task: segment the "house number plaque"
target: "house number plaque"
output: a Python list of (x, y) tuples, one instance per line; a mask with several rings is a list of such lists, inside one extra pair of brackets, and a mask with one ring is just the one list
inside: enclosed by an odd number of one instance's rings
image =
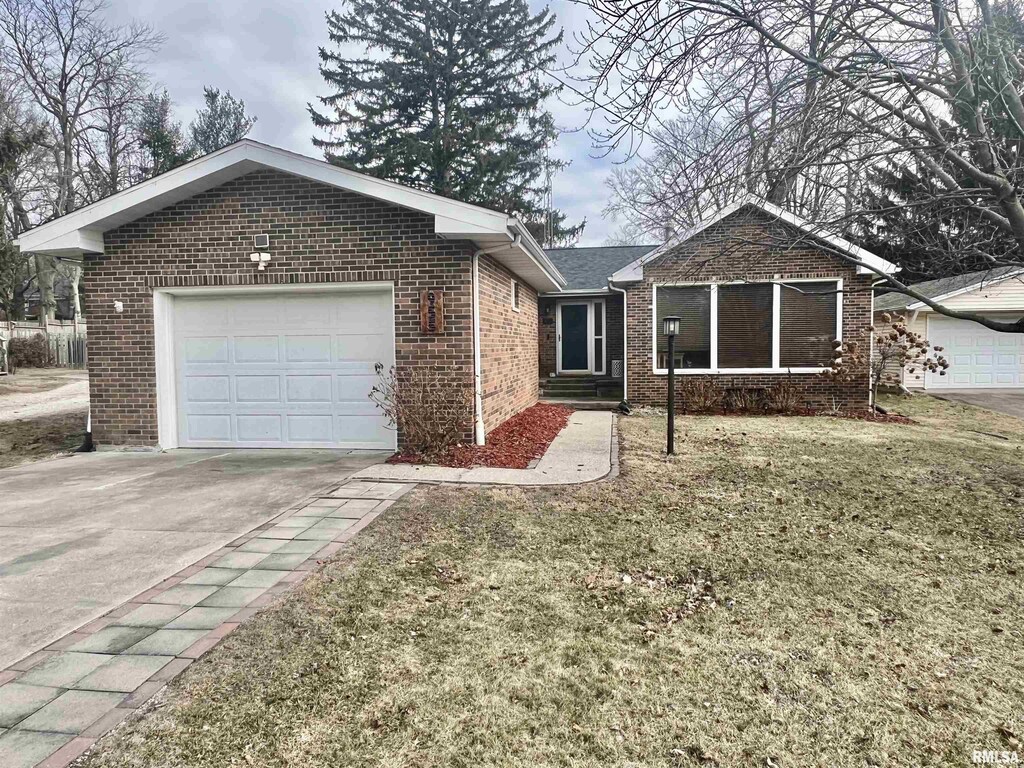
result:
[(438, 289), (430, 289), (421, 292), (420, 305), (420, 320), (422, 333), (435, 335), (442, 334), (444, 330), (443, 291)]

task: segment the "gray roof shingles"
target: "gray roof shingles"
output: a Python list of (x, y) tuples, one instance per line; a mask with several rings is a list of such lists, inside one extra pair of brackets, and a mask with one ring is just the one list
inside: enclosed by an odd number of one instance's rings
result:
[(655, 245), (635, 246), (581, 247), (570, 248), (544, 249), (548, 256), (567, 281), (566, 290), (599, 290), (606, 289), (608, 285), (608, 278), (618, 270), (653, 250)]
[[(1011, 266), (987, 270), (983, 270), (962, 275), (940, 278), (915, 284), (910, 286), (919, 293), (931, 299), (976, 285), (992, 282), (1016, 271), (1021, 271), (1020, 267)], [(876, 297), (874, 307), (876, 312), (902, 310), (919, 300), (897, 292), (891, 292)]]

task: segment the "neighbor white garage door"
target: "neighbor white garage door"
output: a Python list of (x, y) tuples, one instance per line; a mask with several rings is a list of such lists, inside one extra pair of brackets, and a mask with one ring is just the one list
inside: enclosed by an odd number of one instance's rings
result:
[(928, 338), (932, 345), (944, 348), (941, 353), (951, 365), (945, 376), (930, 373), (926, 375), (926, 388), (932, 389), (947, 388), (1007, 388), (1024, 387), (1024, 339), (1021, 334), (999, 333), (973, 322), (933, 315), (928, 320)]
[(325, 293), (270, 292), (263, 294), (225, 295), (194, 297), (176, 295), (173, 305), (178, 444), (184, 447), (300, 448), (305, 447), (394, 449), (396, 436), (368, 396), (375, 381), (374, 365), (379, 362), (390, 368), (394, 360), (392, 291), (376, 289)]

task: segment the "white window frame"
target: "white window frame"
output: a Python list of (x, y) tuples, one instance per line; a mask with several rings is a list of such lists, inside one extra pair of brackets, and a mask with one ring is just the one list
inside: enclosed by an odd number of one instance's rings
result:
[[(815, 277), (811, 278), (778, 279), (759, 281), (729, 281), (697, 283), (662, 283), (652, 284), (652, 360), (652, 372), (656, 375), (668, 375), (668, 369), (658, 367), (658, 351), (657, 346), (659, 333), (657, 303), (659, 288), (709, 286), (711, 295), (710, 316), (710, 367), (701, 369), (675, 369), (676, 375), (734, 375), (775, 373), (818, 374), (830, 369), (826, 367), (781, 367), (781, 290), (784, 285), (803, 283), (832, 282), (836, 283), (836, 340), (843, 341), (843, 279), (838, 277)], [(718, 364), (718, 285), (765, 285), (773, 285), (772, 326), (772, 368), (720, 368)]]
[[(595, 299), (591, 304), (590, 312), (591, 320), (590, 348), (591, 368), (594, 374), (602, 376), (605, 372), (605, 361), (607, 357), (606, 336), (607, 314), (607, 307), (604, 299)], [(597, 360), (594, 354), (594, 343), (597, 339), (601, 339), (602, 343), (602, 352), (601, 359)], [(595, 308), (598, 304), (602, 307), (600, 329), (598, 329), (597, 324), (594, 318), (596, 313)]]
[(511, 277), (510, 288), (510, 301), (512, 310), (516, 312), (520, 312), (520, 307), (518, 299), (518, 290), (519, 284), (517, 280)]

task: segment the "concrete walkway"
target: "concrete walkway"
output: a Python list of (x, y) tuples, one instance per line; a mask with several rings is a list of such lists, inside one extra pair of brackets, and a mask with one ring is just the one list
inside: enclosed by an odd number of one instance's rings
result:
[(319, 561), (334, 554), (414, 485), (350, 482), (303, 500), (275, 518), (41, 650), (0, 672), (0, 768), (63, 768), (90, 748), (102, 735), (130, 715), (174, 678), (260, 609), (272, 603), (316, 569)]
[(571, 416), (568, 424), (553, 442), (535, 467), (527, 469), (509, 469), (478, 467), (466, 469), (426, 465), (394, 464), (376, 464), (354, 474), (356, 478), (419, 483), (455, 483), (534, 486), (575, 484), (596, 481), (617, 472), (617, 440), (615, 414), (607, 411), (576, 411)]

